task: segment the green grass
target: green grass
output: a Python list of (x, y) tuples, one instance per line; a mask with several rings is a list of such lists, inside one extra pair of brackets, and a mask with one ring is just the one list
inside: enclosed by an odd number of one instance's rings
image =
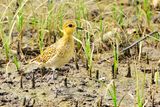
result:
[(17, 18), (18, 22), (17, 20), (17, 28), (18, 32), (21, 32), (23, 28), (24, 19), (23, 15), (23, 11), (22, 11), (18, 14)]
[(150, 24), (152, 17), (152, 13), (150, 5), (150, 0), (144, 0), (143, 2), (143, 6), (145, 14), (145, 15), (147, 22), (148, 26), (150, 26)]
[(31, 28), (35, 30), (36, 29), (37, 29), (38, 24), (37, 26), (38, 21), (38, 18), (37, 18), (34, 16), (30, 18)]
[(114, 69), (114, 73), (113, 78), (116, 79), (117, 78), (118, 64), (118, 42), (116, 38), (116, 41), (114, 45), (113, 46), (113, 50), (114, 60), (113, 65)]
[[(87, 15), (86, 5), (85, 7), (84, 0), (79, 0), (79, 2), (78, 0), (76, 4), (75, 2), (75, 17), (78, 28), (79, 27), (83, 26), (82, 25), (82, 20), (87, 20), (86, 13)], [(78, 31), (76, 33), (76, 37), (80, 40), (81, 40), (82, 42), (83, 38), (82, 34), (83, 36), (82, 32)], [(78, 41), (77, 43), (78, 51), (81, 47), (81, 45)]]
[(108, 92), (111, 97), (113, 102), (113, 106), (116, 107), (120, 107), (120, 105), (123, 100), (125, 96), (125, 95), (121, 98), (119, 102), (118, 103), (117, 94), (117, 90), (115, 82), (113, 80), (112, 86), (111, 84), (111, 89), (108, 89)]
[[(92, 64), (93, 52), (94, 48), (92, 47), (91, 49), (91, 41), (90, 36), (88, 32), (86, 32), (86, 36), (85, 45), (85, 49), (84, 49), (86, 57), (87, 61), (86, 59), (87, 63), (87, 67), (88, 65), (87, 69), (89, 72), (90, 77), (92, 77), (92, 72), (93, 62)], [(92, 45), (94, 46), (93, 43)]]
[(60, 5), (59, 9), (58, 10), (57, 22), (58, 21), (59, 21), (59, 25), (60, 29), (62, 29), (64, 16), (64, 8), (65, 10), (64, 6), (65, 6), (64, 4)]
[(14, 55), (13, 60), (14, 64), (16, 65), (17, 71), (20, 70), (20, 63), (17, 57)]
[(103, 25), (102, 14), (100, 17), (99, 27), (100, 29), (100, 36), (102, 42), (103, 40), (104, 28), (103, 29), (104, 23)]
[(117, 104), (117, 100), (116, 89), (115, 82), (113, 82), (112, 89), (112, 91), (108, 90), (109, 94), (112, 98), (114, 107), (118, 107)]
[(3, 46), (6, 57), (6, 61), (8, 62), (10, 57), (10, 48), (9, 39), (3, 32), (2, 30), (2, 32), (3, 34), (1, 38), (2, 38)]
[(47, 17), (46, 19), (42, 20), (44, 19), (40, 19), (38, 23), (39, 27), (40, 27), (38, 33), (39, 31), (39, 43), (38, 41), (39, 45), (40, 53), (42, 54), (43, 53), (44, 45), (44, 38), (46, 31), (47, 21)]
[(117, 4), (115, 1), (112, 7), (112, 15), (113, 19), (117, 22), (116, 23), (122, 27), (123, 27), (124, 23), (124, 14), (122, 6)]
[(54, 1), (52, 1), (52, 2), (48, 4), (48, 11), (47, 24), (47, 28), (50, 32), (52, 29), (53, 27), (54, 29), (54, 23), (52, 19), (54, 18)]
[[(30, 29), (34, 29), (35, 31), (32, 36), (31, 40), (35, 41), (34, 46), (39, 48), (41, 54), (42, 53), (48, 41), (45, 41), (48, 32), (51, 39), (54, 35), (57, 39), (61, 38), (62, 32), (62, 27), (64, 20), (72, 18), (76, 21), (78, 27), (83, 27), (84, 30), (75, 32), (75, 36), (77, 40), (76, 44), (78, 52), (75, 54), (79, 54), (77, 59), (81, 61), (83, 65), (85, 63), (84, 58), (86, 61), (87, 69), (91, 77), (96, 69), (94, 67), (97, 63), (94, 57), (98, 54), (103, 54), (107, 54), (112, 51), (114, 68), (114, 78), (117, 78), (117, 72), (119, 65), (119, 50), (123, 49), (123, 43), (130, 43), (145, 35), (147, 30), (151, 31), (159, 28), (159, 24), (151, 22), (154, 15), (156, 15), (150, 5), (150, 0), (143, 0), (143, 2), (137, 5), (130, 8), (125, 9), (125, 5), (122, 5), (116, 1), (114, 1), (99, 11), (98, 15), (95, 20), (89, 19), (90, 12), (90, 8), (86, 7), (88, 6), (85, 0), (76, 0), (59, 2), (53, 1), (48, 3), (47, 0), (42, 2), (37, 2), (40, 4), (34, 5), (31, 3), (35, 1), (23, 0), (19, 0), (19, 6), (15, 12), (15, 7), (16, 0), (9, 0), (6, 4), (0, 5), (5, 8), (0, 15), (0, 40), (2, 43), (2, 48), (5, 55), (6, 61), (12, 60), (16, 67), (18, 71), (21, 67), (19, 58), (11, 52), (17, 49), (15, 49), (17, 42), (13, 41), (13, 38), (22, 42), (23, 38), (22, 32), (26, 30), (27, 34)], [(137, 70), (136, 73), (136, 90), (136, 103), (138, 107), (142, 107), (144, 103), (145, 95), (145, 88), (146, 74), (144, 74), (142, 80)], [(109, 89), (109, 95), (112, 97), (114, 106), (117, 107), (121, 104), (118, 104), (117, 91), (118, 90), (114, 82), (110, 91)], [(160, 38), (159, 34), (154, 36), (150, 37), (151, 39), (146, 40), (149, 45), (159, 44)], [(104, 41), (103, 39), (106, 34), (111, 31), (112, 33), (114, 28), (118, 29), (114, 35), (109, 38), (113, 39)], [(142, 41), (139, 45), (139, 54), (134, 57), (138, 57), (139, 61), (141, 61), (142, 51), (144, 45)], [(159, 75), (156, 71), (155, 78), (156, 88), (158, 91), (158, 85)], [(136, 29), (136, 33), (131, 35), (127, 33), (128, 28)], [(103, 47), (109, 48), (108, 42), (111, 43), (111, 47), (113, 50), (108, 50)], [(95, 41), (100, 38), (100, 47), (95, 42)], [(127, 16), (131, 11), (133, 12), (132, 16)], [(98, 51), (96, 51), (97, 54), (93, 53), (95, 47)], [(135, 23), (131, 20), (136, 16)], [(27, 5), (31, 5), (31, 9), (28, 9)], [(105, 64), (111, 64), (107, 60)], [(71, 13), (72, 15), (68, 17), (68, 13)], [(17, 35), (13, 37), (14, 33), (18, 33)], [(105, 59), (107, 57), (101, 58), (97, 60)], [(150, 40), (153, 44), (149, 43)], [(130, 21), (132, 23), (126, 23)], [(53, 32), (53, 35), (49, 34)], [(99, 53), (99, 49), (102, 52)], [(102, 75), (100, 71), (100, 76)], [(142, 81), (142, 84), (139, 83)]]
[[(144, 88), (146, 80), (146, 74), (144, 73), (142, 80), (142, 82), (140, 82), (140, 78), (141, 79), (138, 71), (136, 69), (136, 97), (138, 106), (137, 104), (138, 107), (143, 107), (144, 101)], [(143, 84), (140, 84), (141, 83)]]
[(8, 62), (10, 57), (10, 49), (9, 38), (5, 33), (3, 28), (3, 24), (4, 23), (0, 22), (0, 39), (2, 40), (4, 52), (6, 57), (6, 62)]
[(160, 75), (159, 71), (157, 69), (157, 72), (155, 72), (155, 78), (156, 90), (158, 93), (159, 82), (160, 78), (159, 74)]

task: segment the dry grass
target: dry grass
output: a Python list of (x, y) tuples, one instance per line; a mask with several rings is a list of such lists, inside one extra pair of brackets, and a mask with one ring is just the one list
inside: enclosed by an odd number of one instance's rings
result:
[[(128, 61), (132, 63), (132, 62), (136, 61), (138, 64), (142, 62), (144, 63), (146, 57), (143, 52), (143, 47), (153, 47), (151, 48), (159, 51), (160, 45), (160, 33), (155, 34), (152, 36), (150, 36), (145, 40), (139, 43), (133, 48), (128, 50), (121, 54), (119, 52), (139, 39), (144, 37), (148, 34), (155, 31), (159, 32), (160, 26), (160, 20), (158, 11), (150, 4), (149, 0), (143, 0), (136, 3), (129, 3), (124, 0), (120, 1), (102, 0), (97, 0), (95, 1), (89, 0), (88, 1), (82, 0), (19, 0), (0, 0), (0, 41), (2, 53), (6, 57), (2, 59), (5, 60), (5, 64), (9, 65), (12, 61), (16, 66), (17, 70), (20, 70), (25, 61), (34, 58), (38, 54), (42, 53), (45, 48), (53, 43), (62, 36), (62, 28), (63, 22), (67, 19), (74, 19), (79, 27), (81, 27), (85, 30), (81, 31), (77, 31), (74, 36), (76, 43), (76, 48), (75, 46), (76, 54), (76, 66), (84, 65), (88, 72), (89, 76), (93, 79), (97, 68), (97, 63), (110, 63), (113, 65), (115, 84), (117, 79), (117, 72), (120, 67), (119, 63)], [(135, 106), (141, 107), (148, 102), (145, 96), (146, 92), (144, 87), (139, 87), (139, 79), (141, 79), (143, 83), (142, 85), (145, 86), (145, 81), (150, 81), (146, 77), (140, 78), (137, 72), (138, 68), (136, 64), (135, 67), (136, 75), (134, 75), (135, 80), (134, 82), (136, 87), (135, 102)], [(156, 87), (159, 87), (159, 75), (156, 71), (155, 79)], [(31, 53), (36, 51), (36, 54), (25, 54), (28, 53), (23, 50), (27, 48), (30, 48)], [(118, 93), (115, 92), (113, 96), (116, 101), (114, 106), (117, 106), (117, 99), (121, 102), (117, 97), (116, 99)], [(111, 57), (110, 61), (106, 61), (107, 57), (102, 56), (114, 56), (114, 61)], [(114, 83), (114, 91), (119, 90)], [(102, 105), (99, 101), (98, 106)], [(151, 83), (151, 88), (154, 87)], [(152, 95), (152, 100), (154, 99)]]

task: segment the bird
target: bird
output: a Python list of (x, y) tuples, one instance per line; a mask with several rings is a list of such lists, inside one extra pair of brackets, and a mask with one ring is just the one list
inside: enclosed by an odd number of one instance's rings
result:
[(74, 41), (73, 34), (76, 29), (77, 28), (78, 28), (74, 20), (67, 20), (63, 25), (63, 26), (62, 30), (63, 34), (62, 38), (61, 38), (56, 42), (48, 47), (39, 55), (35, 58), (29, 61), (31, 62), (29, 62), (30, 68), (28, 65), (27, 69), (29, 69), (25, 72), (30, 72), (31, 69), (35, 69), (39, 67), (52, 68), (54, 70), (61, 67), (70, 61), (70, 60), (74, 55)]

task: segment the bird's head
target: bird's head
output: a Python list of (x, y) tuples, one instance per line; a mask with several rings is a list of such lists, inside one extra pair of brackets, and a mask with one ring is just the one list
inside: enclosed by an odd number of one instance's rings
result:
[(77, 27), (75, 22), (71, 20), (66, 21), (63, 25), (63, 32), (67, 34), (68, 35), (72, 35), (73, 33), (76, 29), (76, 27)]

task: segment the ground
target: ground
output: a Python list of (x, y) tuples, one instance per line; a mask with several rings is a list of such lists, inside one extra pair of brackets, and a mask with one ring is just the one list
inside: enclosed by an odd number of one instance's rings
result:
[[(140, 55), (137, 51), (137, 45), (136, 45), (130, 49), (130, 55), (125, 52), (119, 53), (118, 70), (117, 78), (113, 79), (112, 66), (114, 62), (113, 57), (113, 50), (112, 46), (115, 41), (115, 35), (118, 35), (119, 51), (130, 45), (144, 36), (143, 33), (147, 34), (154, 31), (159, 31), (160, 23), (159, 18), (157, 13), (157, 9), (152, 9), (153, 16), (150, 25), (146, 24), (146, 21), (140, 18), (135, 17), (135, 4), (131, 4), (129, 5), (127, 1), (123, 0), (123, 2), (119, 1), (117, 3), (122, 5), (124, 10), (125, 18), (123, 23), (123, 27), (119, 27), (113, 18), (111, 9), (112, 1), (98, 0), (90, 0), (85, 2), (88, 12), (84, 15), (88, 16), (88, 19), (81, 20), (82, 24), (81, 25), (86, 31), (82, 31), (83, 36), (82, 42), (86, 40), (85, 36), (87, 29), (91, 34), (91, 48), (94, 44), (92, 73), (90, 77), (89, 72), (86, 68), (86, 59), (84, 51), (81, 47), (77, 56), (78, 69), (76, 66), (76, 61), (74, 57), (70, 62), (59, 69), (55, 70), (43, 68), (38, 68), (26, 73), (23, 68), (28, 65), (26, 62), (40, 54), (37, 37), (39, 28), (28, 24), (25, 24), (24, 31), (24, 35), (22, 45), (23, 58), (19, 60), (21, 66), (19, 70), (18, 72), (13, 60), (13, 56), (17, 54), (17, 34), (19, 34), (17, 30), (13, 28), (12, 37), (11, 52), (13, 55), (10, 55), (10, 60), (6, 61), (5, 49), (2, 41), (0, 41), (0, 106), (5, 107), (17, 107), (21, 106), (30, 107), (34, 106), (35, 107), (114, 107), (113, 99), (108, 91), (113, 92), (113, 84), (115, 84), (117, 103), (121, 102), (119, 107), (142, 107), (138, 101), (142, 101), (142, 104), (146, 107), (160, 107), (160, 77), (158, 76), (160, 69), (158, 65), (158, 61), (160, 58), (160, 49), (159, 36), (157, 39), (150, 37), (140, 43), (142, 45), (142, 49)], [(58, 28), (54, 27), (54, 30), (46, 29), (55, 36), (57, 41), (59, 39), (61, 34)], [(41, 17), (38, 15), (46, 9), (42, 8), (37, 11), (39, 2), (35, 0), (33, 3), (33, 7), (37, 7), (35, 10), (37, 12), (37, 17)], [(25, 20), (30, 19), (28, 15), (31, 6), (27, 4), (25, 5), (26, 13), (24, 14)], [(69, 11), (66, 12), (64, 18), (74, 17), (74, 15), (68, 16), (74, 11), (72, 5)], [(100, 33), (100, 23), (99, 21), (102, 17), (104, 32)], [(6, 29), (5, 33), (8, 34), (9, 30), (6, 23), (3, 29)], [(49, 44), (46, 38), (44, 37), (44, 43), (47, 47)], [(131, 73), (131, 77), (126, 76), (130, 68)], [(63, 0), (55, 2), (57, 7)], [(9, 19), (11, 17), (6, 17), (2, 22)], [(41, 5), (45, 7), (46, 6), (45, 1)], [(4, 7), (0, 7), (0, 10), (4, 11)], [(101, 41), (100, 35), (102, 35), (103, 41)], [(19, 71), (24, 71), (24, 74), (20, 73)], [(6, 4), (4, 0), (1, 4)], [(76, 50), (78, 49), (77, 42), (76, 45)], [(66, 7), (70, 6), (69, 2)], [(11, 7), (14, 8), (15, 4)], [(50, 43), (53, 43), (53, 39)], [(159, 80), (156, 80), (157, 76)], [(47, 32), (46, 34), (48, 38)]]

